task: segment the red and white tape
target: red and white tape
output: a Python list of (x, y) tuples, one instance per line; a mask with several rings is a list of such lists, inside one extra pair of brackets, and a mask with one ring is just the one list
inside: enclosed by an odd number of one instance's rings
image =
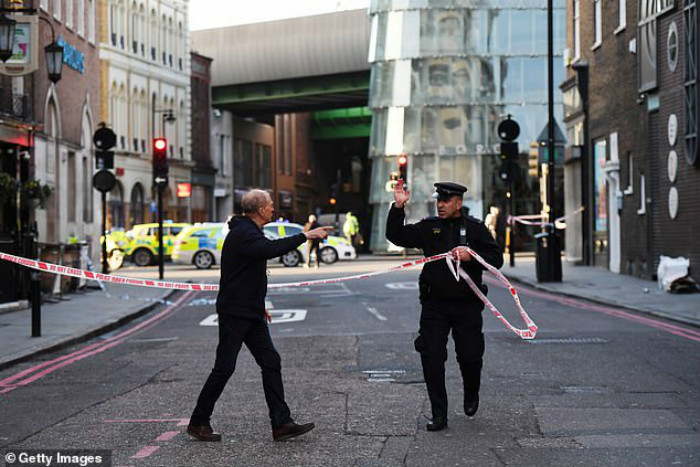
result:
[(472, 290), (482, 301), (506, 327), (523, 339), (534, 339), (537, 333), (538, 327), (532, 320), (522, 306), (516, 290), (504, 275), (497, 269), (488, 263), (470, 248), (466, 247), (470, 255), (490, 272), (501, 282), (507, 287), (528, 329), (519, 329), (513, 326), (499, 311), (489, 300), (466, 272), (460, 268), (460, 261), (451, 256), (446, 257), (447, 264), (453, 274), (458, 282), (460, 277), (467, 283)]
[[(461, 273), (457, 276), (452, 261), (452, 253), (446, 253), (422, 258), (382, 270), (363, 274), (333, 278), (289, 283), (269, 284), (269, 289), (311, 286), (357, 280), (394, 272), (438, 260), (445, 259), (458, 280), (460, 275), (477, 295), (496, 316), (503, 323), (511, 330), (524, 339), (531, 339), (535, 337), (537, 327), (522, 307), (516, 291), (507, 278), (472, 250), (468, 252), (489, 271), (507, 286), (527, 325), (529, 330), (520, 330), (512, 326), (491, 303), (465, 272), (456, 267)], [(219, 284), (196, 284), (145, 279), (103, 274), (26, 258), (0, 252), (0, 259), (44, 272), (91, 280), (134, 286), (183, 290), (206, 291), (219, 291)]]
[[(526, 225), (533, 226), (543, 226), (549, 224), (541, 220), (547, 216), (544, 214), (530, 214), (532, 215), (509, 216), (507, 222), (512, 224), (516, 222)], [(569, 214), (556, 218), (554, 222), (556, 228), (561, 230), (566, 228), (566, 219), (584, 211), (586, 207), (581, 206)]]

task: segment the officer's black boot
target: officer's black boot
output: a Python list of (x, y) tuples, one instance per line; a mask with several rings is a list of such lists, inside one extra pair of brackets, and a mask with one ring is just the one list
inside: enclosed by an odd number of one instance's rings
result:
[(461, 365), (464, 387), (464, 411), (467, 416), (471, 417), (475, 415), (479, 406), (479, 397), (480, 381), (482, 362), (469, 362), (462, 366)]
[(426, 425), (426, 431), (440, 431), (447, 428), (447, 416), (434, 416), (433, 420)]

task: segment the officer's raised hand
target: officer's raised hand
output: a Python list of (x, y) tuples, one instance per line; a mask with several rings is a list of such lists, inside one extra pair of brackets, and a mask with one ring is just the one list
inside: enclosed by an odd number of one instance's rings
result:
[(404, 180), (398, 180), (394, 188), (394, 197), (395, 201), (394, 203), (395, 207), (399, 208), (403, 208), (407, 204), (410, 199), (410, 190), (404, 190)]

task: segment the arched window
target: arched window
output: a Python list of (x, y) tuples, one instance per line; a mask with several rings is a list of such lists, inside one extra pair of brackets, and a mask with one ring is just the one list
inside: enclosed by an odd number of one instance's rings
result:
[(150, 20), (149, 43), (150, 48), (151, 60), (155, 61), (157, 60), (158, 44), (158, 28), (157, 15), (155, 9), (151, 10)]
[(158, 104), (157, 95), (153, 92), (151, 100), (151, 110), (150, 114), (151, 120), (149, 124), (149, 127), (151, 131), (151, 136), (149, 144), (158, 136), (155, 135), (159, 134), (159, 130), (156, 126), (156, 120), (152, 120), (155, 118), (155, 112), (157, 109)]
[(183, 99), (180, 101), (178, 117), (179, 116), (181, 117), (176, 121), (178, 130), (177, 133), (178, 155), (179, 159), (184, 159), (184, 142), (185, 138), (180, 135), (185, 135), (184, 131), (185, 125), (184, 117), (185, 113), (185, 105)]
[(159, 28), (160, 34), (160, 47), (162, 58), (162, 64), (165, 65), (168, 46), (167, 35), (167, 19), (165, 15), (162, 15), (162, 21)]
[(113, 189), (107, 193), (108, 216), (107, 223), (108, 230), (112, 230), (116, 228), (124, 228), (125, 224), (124, 219), (123, 190), (121, 183), (117, 181)]
[(111, 3), (109, 9), (110, 40), (113, 47), (117, 45), (118, 23), (118, 5), (115, 3)]
[(139, 224), (144, 223), (144, 191), (142, 186), (140, 183), (136, 183), (132, 189), (131, 193), (130, 204), (130, 226), (133, 226), (135, 224)]
[(148, 102), (147, 95), (145, 89), (142, 89), (141, 92), (139, 102), (140, 103), (139, 110), (140, 115), (139, 119), (141, 124), (138, 130), (139, 132), (138, 137), (140, 140), (141, 148), (141, 152), (146, 153), (146, 140), (148, 137)]
[(131, 142), (131, 148), (134, 152), (138, 152), (139, 146), (138, 137), (142, 123), (140, 120), (140, 103), (138, 90), (136, 87), (133, 89), (131, 101), (129, 104), (130, 116), (130, 132), (132, 141)]
[(119, 88), (118, 98), (117, 101), (118, 105), (116, 119), (114, 122), (116, 128), (115, 132), (118, 136), (119, 140), (118, 142), (121, 149), (127, 149), (126, 138), (128, 135), (128, 127), (127, 123), (128, 115), (128, 103), (127, 92), (123, 83)]
[(93, 196), (92, 179), (94, 159), (92, 149), (91, 123), (87, 110), (83, 115), (81, 140), (82, 152), (82, 158), (83, 191), (82, 195), (83, 211), (83, 222), (88, 223), (93, 223)]
[(131, 52), (135, 54), (138, 53), (138, 42), (140, 38), (139, 32), (139, 25), (138, 6), (134, 1), (131, 6), (131, 10), (129, 13), (129, 31), (131, 47), (130, 48)]
[(138, 39), (140, 43), (140, 52), (141, 56), (145, 56), (146, 53), (145, 48), (145, 44), (147, 41), (147, 31), (146, 20), (147, 22), (146, 13), (143, 4), (139, 4), (139, 13), (138, 17), (139, 25), (138, 27), (139, 31), (138, 35)]

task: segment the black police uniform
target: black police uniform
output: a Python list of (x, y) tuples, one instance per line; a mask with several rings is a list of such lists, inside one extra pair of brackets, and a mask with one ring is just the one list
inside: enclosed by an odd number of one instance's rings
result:
[[(457, 281), (443, 260), (425, 264), (420, 277), (420, 299), (422, 306), (419, 335), (415, 342), (416, 350), (420, 352), (425, 381), (432, 408), (433, 420), (442, 419), (446, 427), (448, 402), (445, 384), (445, 363), (447, 359), (447, 340), (450, 329), (454, 340), (457, 359), (463, 379), (465, 405), (470, 401), (478, 401), (484, 346), (481, 312), (485, 306), (463, 280)], [(469, 246), (490, 264), (498, 269), (503, 265), (502, 251), (482, 222), (468, 215), (465, 208), (461, 209), (460, 217), (451, 219), (427, 218), (415, 224), (404, 225), (404, 209), (392, 206), (387, 219), (386, 232), (387, 239), (398, 246), (422, 249), (426, 257), (447, 252), (459, 245)], [(467, 262), (460, 262), (461, 266), (485, 294), (487, 288), (482, 282), (483, 266), (473, 259)], [(449, 182), (435, 183), (437, 197), (461, 196), (466, 190), (464, 186)]]

